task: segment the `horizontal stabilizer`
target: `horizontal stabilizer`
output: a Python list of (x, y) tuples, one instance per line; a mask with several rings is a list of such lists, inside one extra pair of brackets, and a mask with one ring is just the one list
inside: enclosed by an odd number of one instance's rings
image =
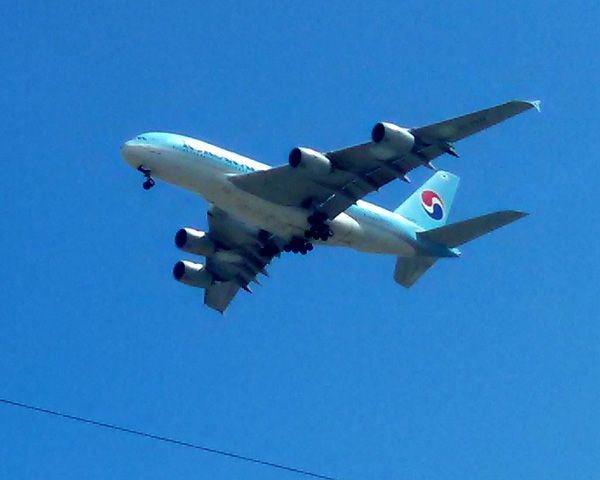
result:
[(425, 272), (434, 264), (437, 258), (433, 257), (398, 257), (397, 260), (394, 273), (394, 280), (399, 284), (407, 288), (411, 287), (418, 279)]
[(430, 230), (418, 232), (418, 236), (431, 241), (451, 248), (459, 246), (483, 235), (517, 220), (527, 215), (527, 213), (515, 211), (507, 210), (492, 213), (448, 225)]

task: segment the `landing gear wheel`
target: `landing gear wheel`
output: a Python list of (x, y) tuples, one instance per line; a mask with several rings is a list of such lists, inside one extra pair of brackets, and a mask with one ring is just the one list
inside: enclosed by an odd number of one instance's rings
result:
[(288, 244), (284, 245), (282, 249), (286, 252), (291, 252), (296, 254), (299, 253), (305, 256), (309, 251), (313, 250), (314, 246), (309, 242), (307, 242), (304, 238), (300, 237), (293, 237)]
[(327, 214), (321, 213), (323, 212), (314, 212), (313, 214), (308, 217), (307, 218), (308, 223), (312, 225), (316, 225), (323, 224), (328, 219)]
[(139, 171), (143, 174), (146, 179), (142, 185), (144, 189), (144, 190), (148, 190), (152, 188), (155, 184), (154, 180), (151, 176), (151, 171), (143, 166), (144, 165), (140, 165), (137, 169)]
[(333, 236), (333, 232), (331, 231), (330, 226), (326, 223), (327, 219), (327, 215), (319, 212), (315, 212), (307, 218), (307, 222), (310, 224), (310, 228), (305, 231), (305, 238), (326, 241)]

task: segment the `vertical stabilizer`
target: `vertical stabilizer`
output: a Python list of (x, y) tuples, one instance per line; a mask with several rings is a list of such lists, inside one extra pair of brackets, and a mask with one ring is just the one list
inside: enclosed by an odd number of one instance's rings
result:
[(427, 230), (443, 226), (447, 223), (448, 215), (450, 211), (459, 182), (459, 177), (448, 172), (442, 171), (438, 171), (423, 184), (423, 185), (395, 210), (396, 213), (408, 219)]

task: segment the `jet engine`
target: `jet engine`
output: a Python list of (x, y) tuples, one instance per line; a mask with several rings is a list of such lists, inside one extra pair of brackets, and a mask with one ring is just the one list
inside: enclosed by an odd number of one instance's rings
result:
[(312, 149), (304, 147), (297, 147), (292, 149), (289, 155), (289, 163), (291, 167), (306, 171), (307, 174), (311, 176), (317, 177), (326, 175), (332, 171), (332, 166), (330, 160), (324, 155)]
[(176, 280), (192, 287), (207, 288), (212, 284), (213, 280), (212, 273), (208, 272), (204, 265), (184, 260), (176, 263), (173, 269), (173, 275)]
[(186, 252), (197, 255), (204, 256), (212, 255), (216, 250), (214, 242), (209, 238), (207, 232), (201, 231), (187, 227), (179, 230), (175, 236), (175, 243), (177, 247)]
[(380, 122), (374, 126), (371, 133), (372, 141), (377, 145), (390, 150), (396, 153), (406, 153), (412, 150), (415, 144), (415, 138), (409, 130), (387, 122)]

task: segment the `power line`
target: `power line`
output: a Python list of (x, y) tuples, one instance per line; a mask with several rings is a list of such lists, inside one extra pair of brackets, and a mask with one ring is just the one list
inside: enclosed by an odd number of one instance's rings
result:
[(117, 431), (131, 434), (181, 446), (195, 449), (210, 453), (257, 464), (290, 472), (324, 480), (337, 480), (332, 477), (285, 465), (267, 461), (226, 451), (200, 445), (167, 437), (144, 432), (108, 423), (98, 421), (68, 414), (27, 404), (6, 399), (0, 398), (0, 403), (54, 416)]

